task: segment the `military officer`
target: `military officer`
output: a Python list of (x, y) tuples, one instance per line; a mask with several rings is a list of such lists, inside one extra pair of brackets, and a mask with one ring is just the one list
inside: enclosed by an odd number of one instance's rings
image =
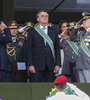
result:
[[(46, 98), (46, 100), (61, 100), (59, 99), (64, 100), (90, 100), (90, 97), (85, 93), (79, 89), (75, 86), (69, 83), (67, 83), (67, 79), (66, 76), (62, 75), (60, 76), (59, 76), (55, 79), (54, 83), (55, 91), (56, 89), (55, 93), (53, 92), (52, 96)], [(53, 90), (54, 92), (54, 89)]]
[(71, 41), (70, 40), (70, 31), (69, 30), (71, 30), (71, 26), (73, 25), (70, 25), (70, 29), (68, 26), (69, 29), (68, 31), (67, 27), (67, 22), (65, 21), (61, 21), (61, 24), (59, 24), (59, 27), (62, 32), (63, 33), (59, 34), (60, 41), (60, 45), (61, 49), (59, 50), (63, 50), (64, 54), (63, 62), (62, 69), (62, 74), (66, 75), (68, 79), (69, 82), (73, 81), (71, 82), (76, 82), (76, 75), (75, 77), (76, 73), (73, 72), (75, 72), (76, 62), (77, 57), (78, 53), (77, 52), (78, 48), (76, 44), (77, 43), (75, 43)]
[[(25, 63), (25, 38), (21, 36), (19, 37), (17, 37), (17, 22), (16, 21), (12, 21), (8, 23), (8, 29), (9, 27), (11, 32), (12, 38), (12, 42), (7, 45), (7, 50), (11, 66), (9, 67), (11, 67), (12, 81), (22, 81), (20, 82), (25, 81), (26, 81), (26, 70), (25, 66), (26, 68)], [(21, 65), (21, 70), (20, 68)], [(24, 65), (24, 70), (23, 68)]]
[[(79, 49), (77, 50), (79, 50), (78, 53), (77, 66), (76, 67), (78, 68), (79, 72), (79, 82), (86, 83), (90, 83), (90, 76), (89, 78), (90, 74), (90, 13), (82, 13), (84, 14), (82, 19), (78, 22), (72, 31), (72, 33), (70, 39), (75, 42), (78, 41), (80, 41)], [(83, 29), (85, 30), (82, 30)]]
[[(77, 59), (77, 55), (79, 54), (76, 52), (77, 50), (75, 51), (74, 45), (78, 49), (78, 47), (77, 44), (70, 41), (70, 39), (69, 38), (62, 40), (62, 42), (60, 42), (60, 44), (63, 49), (64, 53), (63, 69), (62, 69), (62, 74), (66, 75), (68, 77), (68, 80), (70, 82), (70, 78), (71, 78), (71, 80), (72, 82), (76, 82), (76, 76), (75, 75), (76, 73), (74, 73), (76, 71), (75, 68), (76, 68), (76, 59)], [(71, 77), (69, 78), (69, 77)]]
[(10, 63), (9, 65), (9, 61), (6, 50), (6, 44), (11, 42), (12, 40), (10, 30), (11, 29), (7, 28), (8, 27), (4, 24), (3, 20), (0, 24), (0, 82), (6, 82), (7, 80), (7, 73)]

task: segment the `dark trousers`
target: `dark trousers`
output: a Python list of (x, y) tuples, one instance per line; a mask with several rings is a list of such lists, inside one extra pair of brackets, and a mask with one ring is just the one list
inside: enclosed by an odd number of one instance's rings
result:
[(17, 74), (16, 72), (17, 76), (17, 81), (20, 82), (26, 82), (27, 80), (27, 71), (25, 70), (17, 70)]
[(71, 78), (71, 82), (77, 82), (77, 77), (76, 74), (77, 76), (76, 71), (76, 63), (74, 62), (69, 62), (70, 68)]
[(10, 63), (11, 71), (11, 81), (14, 82), (26, 82), (27, 80), (27, 71), (25, 70), (18, 70), (17, 67), (17, 63), (16, 62), (12, 62)]
[(55, 76), (54, 72), (47, 69), (47, 68), (43, 71), (37, 71), (35, 74), (31, 73), (30, 74), (30, 82), (53, 82), (55, 80)]
[(17, 67), (16, 62), (10, 62), (10, 67), (11, 79), (12, 82), (16, 82), (16, 65)]

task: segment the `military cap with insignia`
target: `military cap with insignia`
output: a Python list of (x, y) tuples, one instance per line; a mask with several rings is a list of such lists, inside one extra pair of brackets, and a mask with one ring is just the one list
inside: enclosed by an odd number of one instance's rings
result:
[(54, 85), (61, 84), (63, 84), (67, 82), (67, 80), (66, 76), (62, 75), (61, 75), (57, 77), (54, 82)]
[(24, 25), (28, 27), (34, 27), (34, 24), (31, 22), (26, 22)]
[[(86, 19), (90, 19), (90, 13), (87, 12), (82, 12), (82, 16), (83, 18), (81, 20), (78, 21), (75, 27), (78, 27), (78, 25), (82, 25), (82, 23), (84, 20), (86, 20)], [(83, 27), (80, 28), (80, 31), (83, 30)], [(82, 28), (82, 29), (81, 29)]]
[(90, 13), (86, 12), (84, 12), (82, 13), (83, 19), (84, 20), (85, 19), (89, 19), (90, 17)]
[(90, 13), (86, 12), (83, 12), (82, 15), (83, 18), (81, 19), (79, 23), (83, 23), (81, 22), (87, 19), (90, 19)]
[(18, 24), (17, 23), (17, 22), (13, 20), (14, 21), (11, 21), (7, 24), (8, 28), (13, 29), (17, 29)]

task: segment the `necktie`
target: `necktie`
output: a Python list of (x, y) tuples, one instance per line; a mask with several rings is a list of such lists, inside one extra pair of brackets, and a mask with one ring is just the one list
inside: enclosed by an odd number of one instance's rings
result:
[(45, 31), (46, 28), (45, 27), (41, 28)]
[[(45, 33), (45, 29), (47, 28), (43, 27), (42, 29)], [(44, 42), (46, 46), (46, 40), (44, 38)]]

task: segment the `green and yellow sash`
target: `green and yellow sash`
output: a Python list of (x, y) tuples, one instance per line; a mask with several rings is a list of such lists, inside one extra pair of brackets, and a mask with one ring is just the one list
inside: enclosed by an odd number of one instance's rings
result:
[(83, 38), (83, 34), (80, 35), (80, 41), (82, 50), (86, 53), (84, 54), (87, 54), (90, 58), (90, 51), (86, 45)]
[(55, 62), (55, 55), (54, 46), (53, 42), (48, 35), (46, 35), (44, 31), (37, 26), (38, 27), (34, 27), (34, 28), (45, 40), (49, 45), (51, 49), (53, 56)]
[(70, 41), (70, 38), (69, 38), (66, 40), (73, 50), (76, 54), (77, 56), (78, 54), (78, 48), (76, 44), (74, 42)]

